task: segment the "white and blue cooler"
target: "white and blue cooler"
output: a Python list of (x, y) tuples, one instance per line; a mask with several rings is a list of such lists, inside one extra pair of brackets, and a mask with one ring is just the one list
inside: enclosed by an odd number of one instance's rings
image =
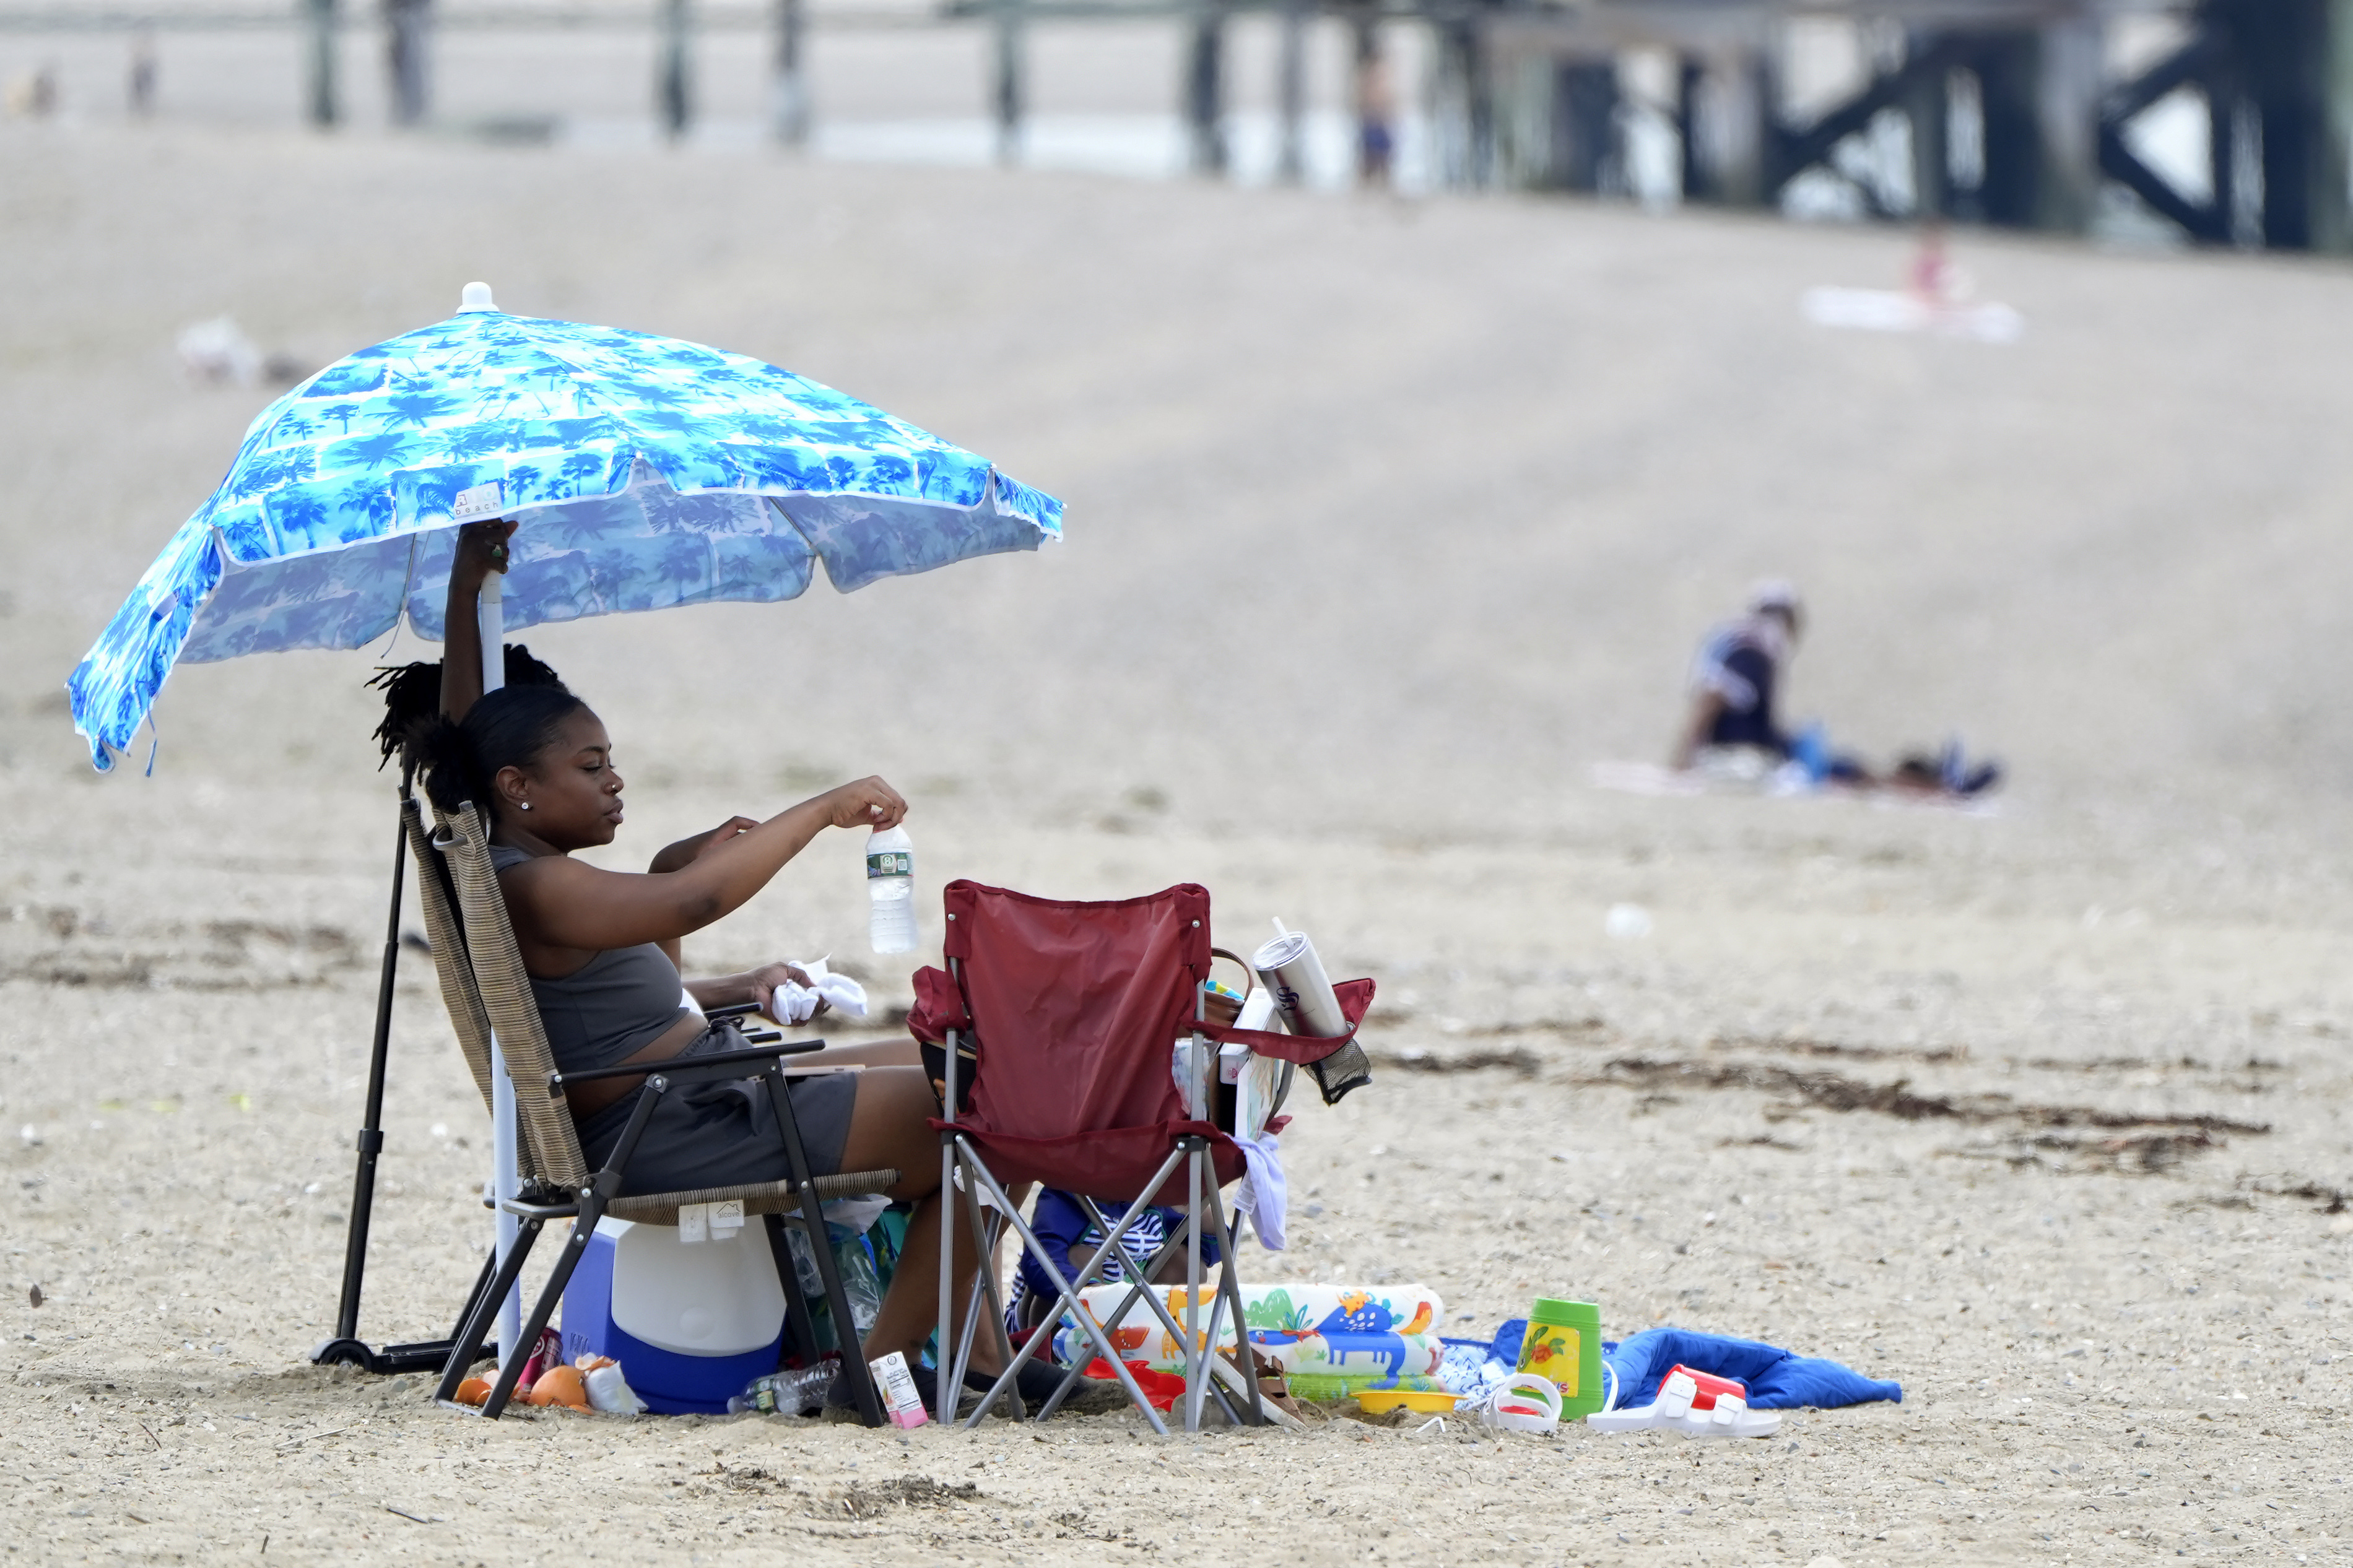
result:
[(727, 1401), (753, 1380), (776, 1371), (784, 1335), (786, 1304), (766, 1226), (757, 1217), (737, 1231), (694, 1244), (681, 1243), (679, 1228), (607, 1218), (600, 1221), (564, 1293), (562, 1315), (564, 1353), (567, 1361), (592, 1352), (618, 1361), (626, 1380), (651, 1410), (661, 1414), (724, 1413)]

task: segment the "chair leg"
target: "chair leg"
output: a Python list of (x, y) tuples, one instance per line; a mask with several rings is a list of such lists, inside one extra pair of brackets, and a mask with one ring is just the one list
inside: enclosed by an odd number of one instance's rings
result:
[[(958, 1152), (955, 1136), (951, 1131), (941, 1132), (941, 1184), (936, 1195), (940, 1215), (938, 1277), (934, 1343), (937, 1347), (934, 1419), (944, 1428), (954, 1421), (960, 1383), (955, 1374), (950, 1350), (955, 1272), (954, 1246), (957, 1190)], [(959, 1096), (957, 1031), (946, 1033), (943, 1110), (943, 1120), (955, 1121)]]
[(1006, 1299), (1000, 1277), (995, 1266), (1010, 1228), (1001, 1216), (990, 1215), (987, 1220), (986, 1243), (980, 1255), (987, 1268), (982, 1279), (986, 1286), (990, 1314), (989, 1321), (997, 1350), (1000, 1365), (1008, 1364), (1015, 1352), (1008, 1324), (1009, 1302)]
[[(670, 1085), (662, 1074), (650, 1075), (605, 1168), (590, 1181), (574, 1215), (573, 1240), (563, 1251), (530, 1321), (518, 1334), (516, 1353), (508, 1354), (481, 1413), (488, 1418), (497, 1418), (509, 1401), (522, 1367), (595, 1231), (612, 1196), (621, 1189), (623, 1172)], [(507, 1262), (479, 1310), (485, 1318), (500, 1310), (521, 1273), (522, 1265), (545, 1220), (535, 1215), (525, 1220)], [(461, 1345), (453, 1352), (452, 1367), (461, 1364), (455, 1357), (470, 1352), (471, 1345)], [(453, 1373), (445, 1373), (444, 1383), (454, 1394)]]
[[(1171, 1339), (1186, 1347), (1188, 1431), (1197, 1429), (1200, 1401), (1214, 1396), (1235, 1426), (1245, 1422), (1216, 1374), (1215, 1362), (1222, 1338), (1221, 1321), (1230, 1305), (1238, 1352), (1247, 1355), (1247, 1333), (1237, 1289), (1229, 1295), (1222, 1287), (1232, 1270), (1232, 1237), (1224, 1224), (1214, 1181), (1207, 1178), (1206, 1143), (1198, 1155), (1182, 1142), (1149, 1190), (1155, 1192), (1177, 1160), (1187, 1160), (1194, 1192), (1185, 1217), (1138, 1273), (1137, 1279), (1107, 1321), (1119, 1323), (1140, 1300), (1151, 1310)], [(1198, 1323), (1200, 1224), (1205, 1195), (1213, 1235), (1219, 1240), (1223, 1276), (1212, 1300), (1210, 1325), (1205, 1332)], [(1181, 1250), (1189, 1261), (1186, 1321), (1181, 1327), (1149, 1284)], [(1255, 1404), (1255, 1381), (1237, 1363), (1233, 1371), (1250, 1384), (1253, 1416), (1263, 1416)], [(1103, 1228), (1103, 1217), (1091, 1200), (1081, 1199), (1096, 1227)]]
[(772, 1065), (764, 1075), (768, 1088), (771, 1109), (786, 1152), (789, 1172), (799, 1192), (801, 1210), (798, 1221), (809, 1239), (842, 1352), (842, 1368), (864, 1426), (880, 1426), (885, 1422), (864, 1353), (862, 1344), (830, 1247), (821, 1203), (813, 1187), (805, 1152), (782, 1071)]
[[(1109, 1267), (1116, 1261), (1132, 1287), (1111, 1316), (1110, 1321), (1120, 1321), (1140, 1298), (1159, 1306), (1150, 1290), (1151, 1268), (1137, 1275), (1134, 1260), (1124, 1247), (1125, 1233), (1139, 1220), (1146, 1206), (1134, 1203), (1116, 1225), (1107, 1220), (1092, 1198), (1082, 1193), (1076, 1195), (1094, 1231), (1105, 1238), (1089, 1263), (1070, 1284), (1073, 1293), (1086, 1289), (1090, 1277), (1103, 1275), (1102, 1283), (1117, 1283), (1106, 1277)], [(1052, 1416), (1083, 1376), (1083, 1364), (1067, 1369), (1054, 1394), (1042, 1405), (1038, 1419)], [(1063, 1310), (1059, 1301), (1040, 1328), (1049, 1331), (1060, 1321)]]
[(523, 1327), (519, 1339), (520, 1353), (509, 1355), (481, 1411), (485, 1418), (496, 1419), (507, 1406), (532, 1347), (535, 1346), (588, 1245), (605, 1206), (600, 1196), (584, 1205), (575, 1222), (571, 1242), (561, 1249), (550, 1276)]
[(1198, 1334), (1201, 1277), (1198, 1216), (1201, 1205), (1203, 1156), (1198, 1140), (1187, 1140), (1188, 1202), (1187, 1211), (1187, 1298), (1184, 1342), (1186, 1356), (1185, 1424), (1187, 1432), (1198, 1432), (1204, 1386), (1209, 1382), (1207, 1348)]
[[(1135, 1281), (1106, 1321), (1120, 1323), (1140, 1300), (1157, 1319), (1171, 1342), (1182, 1343), (1187, 1335), (1155, 1289), (1149, 1284), (1164, 1267), (1187, 1247), (1190, 1221), (1186, 1221), (1171, 1233), (1140, 1268)], [(1234, 1426), (1245, 1424), (1226, 1389), (1214, 1380), (1215, 1362), (1208, 1394), (1217, 1398)], [(1214, 1349), (1223, 1336), (1215, 1315), (1204, 1341)], [(1091, 1200), (1082, 1196), (1082, 1201), (1097, 1228), (1105, 1228), (1103, 1217)], [(1047, 1415), (1059, 1405), (1059, 1399), (1048, 1402)], [(1242, 1321), (1238, 1313), (1234, 1320), (1238, 1324)]]
[[(1246, 1361), (1247, 1335), (1237, 1292), (1229, 1296), (1222, 1287), (1230, 1277), (1232, 1241), (1223, 1227), (1214, 1173), (1204, 1155), (1204, 1202), (1210, 1219), (1210, 1237), (1221, 1239), (1219, 1281), (1209, 1286), (1209, 1322), (1201, 1341), (1205, 1394), (1217, 1399), (1229, 1425), (1239, 1426), (1246, 1424), (1218, 1373), (1221, 1363), (1241, 1374), (1240, 1365), (1225, 1358), (1220, 1348), (1229, 1305), (1239, 1359)], [(1198, 1237), (1201, 1216), (1197, 1213), (1191, 1223)]]
[[(492, 1276), (488, 1289), (479, 1293), (454, 1340), (435, 1398), (444, 1401), (453, 1400), (480, 1349), (498, 1308), (516, 1280), (544, 1222), (535, 1217), (525, 1221), (504, 1261)], [(509, 1362), (519, 1370), (522, 1357), (510, 1355)]]
[[(966, 1206), (966, 1218), (978, 1266), (955, 1365), (955, 1377), (960, 1390), (964, 1371), (969, 1363), (970, 1350), (984, 1313), (998, 1349), (1000, 1368), (1009, 1364), (1014, 1352), (1004, 1326), (1004, 1310), (993, 1268), (997, 1241), (1004, 1234), (1002, 1222), (988, 1215), (987, 1207), (976, 1202)], [(1027, 1419), (1028, 1411), (1017, 1390), (1008, 1389), (1003, 1401), (1015, 1420)]]
[[(982, 1293), (979, 1280), (976, 1277), (965, 1291), (965, 1313), (962, 1331), (953, 1336), (953, 1345), (944, 1328), (939, 1333), (939, 1375), (937, 1383), (953, 1390), (960, 1403), (964, 1379), (970, 1368), (972, 1349), (978, 1331), (982, 1310)], [(981, 1207), (976, 1202), (965, 1205), (967, 1217)]]
[[(1075, 1276), (1048, 1314), (1047, 1326), (1059, 1322), (1065, 1310), (1079, 1313), (1078, 1293), (1087, 1288), (1091, 1280), (1104, 1276), (1113, 1260), (1118, 1260), (1131, 1280), (1130, 1289), (1104, 1322), (1119, 1323), (1140, 1300), (1157, 1316), (1172, 1341), (1181, 1338), (1181, 1332), (1151, 1283), (1161, 1261), (1170, 1254), (1170, 1248), (1182, 1244), (1181, 1235), (1154, 1254), (1152, 1263), (1137, 1274), (1124, 1249), (1124, 1237), (1147, 1210), (1142, 1203), (1134, 1204), (1116, 1224), (1107, 1221), (1091, 1196), (1076, 1194), (1092, 1226), (1105, 1238), (1087, 1265)], [(1053, 1415), (1083, 1375), (1083, 1363), (1068, 1370), (1062, 1381), (1039, 1411), (1039, 1420)], [(1147, 1190), (1155, 1192), (1181, 1156), (1172, 1152)], [(1034, 1337), (1012, 1363), (1017, 1371), (1044, 1342)]]
[[(1225, 1220), (1219, 1194), (1212, 1182), (1208, 1194), (1210, 1218), (1220, 1256), (1219, 1289), (1235, 1327), (1238, 1371), (1245, 1380), (1249, 1425), (1267, 1425), (1269, 1420), (1262, 1406), (1240, 1287), (1235, 1230)], [(1213, 1339), (1211, 1353), (1218, 1353)]]
[[(1140, 1283), (1133, 1287), (1113, 1314), (1113, 1321), (1122, 1321), (1140, 1300), (1157, 1316), (1172, 1342), (1198, 1345), (1200, 1359), (1208, 1371), (1205, 1397), (1216, 1397), (1232, 1425), (1244, 1425), (1242, 1417), (1216, 1375), (1216, 1359), (1222, 1338), (1221, 1319), (1226, 1307), (1223, 1296), (1213, 1296), (1211, 1321), (1206, 1331), (1199, 1328), (1196, 1310), (1187, 1310), (1188, 1329), (1178, 1325), (1155, 1291)], [(1181, 1252), (1189, 1252), (1196, 1245), (1196, 1218), (1188, 1216), (1171, 1233), (1141, 1270), (1141, 1280), (1156, 1279), (1161, 1269)], [(1243, 1331), (1237, 1328), (1238, 1344), (1244, 1339)], [(1237, 1311), (1233, 1321), (1239, 1326), (1243, 1321)], [(1089, 1202), (1089, 1212), (1102, 1221)]]
[[(1009, 1198), (958, 1136), (953, 1154), (967, 1162), (976, 1186), (985, 1188), (997, 1199), (1008, 1220), (1059, 1292), (1050, 1320), (1058, 1319), (1063, 1310), (1076, 1303), (1075, 1289), (1063, 1276), (1039, 1238), (1011, 1205)], [(1076, 1314), (1081, 1327), (1094, 1345), (1097, 1355), (1110, 1365), (1131, 1401), (1145, 1416), (1157, 1436), (1167, 1436), (1166, 1426), (1142, 1391), (1101, 1326), (1083, 1311)], [(968, 1427), (976, 1425), (989, 1404), (1001, 1391), (1011, 1386), (1019, 1370), (1035, 1352), (1041, 1340), (1034, 1334), (1016, 1355), (978, 1410), (964, 1424)], [(1079, 1277), (1082, 1280), (1103, 1264), (1104, 1254), (1101, 1249)], [(1178, 1157), (1173, 1154), (1150, 1190), (1154, 1191)]]
[[(1003, 1307), (990, 1266), (1006, 1228), (1002, 1218), (992, 1213), (989, 1204), (973, 1196), (964, 1206), (967, 1234), (976, 1254), (976, 1266), (973, 1281), (965, 1291), (965, 1313), (962, 1331), (955, 1335), (952, 1358), (946, 1352), (946, 1335), (941, 1334), (943, 1378), (960, 1404), (965, 1378), (971, 1369), (972, 1354), (983, 1321), (990, 1322), (999, 1348), (1000, 1366), (1012, 1356), (1012, 1347), (1003, 1330)], [(1027, 1413), (1025, 1408), (1013, 1418), (1023, 1419)], [(994, 1400), (982, 1402), (983, 1410)]]
[[(950, 1323), (955, 1323), (955, 1133), (940, 1133), (939, 1138), (939, 1323), (931, 1341), (939, 1346), (939, 1362), (932, 1390), (932, 1418), (944, 1428), (955, 1422), (955, 1401), (959, 1386)], [(948, 1037), (948, 1081), (955, 1081), (955, 1037)]]

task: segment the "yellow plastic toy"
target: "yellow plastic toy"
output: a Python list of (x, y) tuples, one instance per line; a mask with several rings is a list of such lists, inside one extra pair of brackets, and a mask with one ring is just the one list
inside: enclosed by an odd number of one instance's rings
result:
[(1375, 1415), (1386, 1414), (1398, 1407), (1423, 1413), (1443, 1414), (1455, 1410), (1460, 1395), (1434, 1391), (1366, 1388), (1358, 1391), (1356, 1396), (1360, 1406), (1366, 1413)]

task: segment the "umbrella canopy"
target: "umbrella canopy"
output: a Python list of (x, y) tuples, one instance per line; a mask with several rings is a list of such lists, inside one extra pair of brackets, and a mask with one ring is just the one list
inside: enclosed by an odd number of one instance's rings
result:
[(476, 283), (455, 317), (349, 355), (270, 405), (254, 421), (224, 481), (169, 542), (68, 682), (73, 717), (101, 771), (132, 740), (174, 665), (300, 647), (357, 647), (392, 632), (404, 614), (419, 637), (438, 640), (456, 524), (501, 516), (517, 521), (503, 592), (507, 628), (704, 602), (789, 600), (806, 590), (819, 560), (837, 591), (1060, 537), (1061, 502), (1007, 478), (985, 460), (842, 394), (769, 364), (702, 345), (612, 328), (506, 315)]

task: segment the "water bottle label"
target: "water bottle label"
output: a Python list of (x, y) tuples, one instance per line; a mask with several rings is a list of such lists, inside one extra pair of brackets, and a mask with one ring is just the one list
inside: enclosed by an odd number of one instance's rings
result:
[(912, 876), (912, 851), (886, 851), (869, 854), (866, 858), (869, 879), (898, 876)]

